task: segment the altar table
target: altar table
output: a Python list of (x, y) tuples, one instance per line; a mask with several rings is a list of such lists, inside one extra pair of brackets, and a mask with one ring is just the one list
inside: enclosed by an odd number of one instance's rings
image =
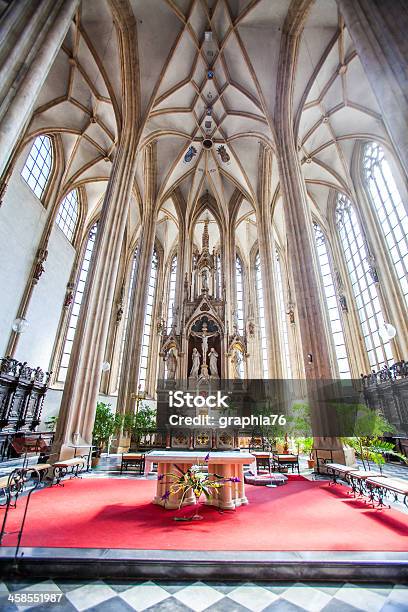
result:
[[(229, 451), (216, 452), (194, 451), (152, 451), (145, 455), (146, 471), (150, 470), (150, 466), (156, 462), (158, 466), (158, 476), (156, 494), (152, 502), (168, 509), (174, 509), (179, 508), (181, 494), (172, 494), (166, 499), (162, 498), (168, 490), (172, 481), (165, 475), (171, 473), (180, 474), (175, 467), (177, 465), (181, 470), (185, 471), (194, 464), (207, 465), (210, 473), (215, 473), (225, 478), (238, 478), (239, 482), (228, 482), (218, 490), (218, 494), (205, 501), (206, 504), (216, 506), (222, 509), (234, 509), (239, 506), (248, 504), (248, 500), (245, 494), (245, 487), (243, 471), (244, 464), (252, 464), (255, 456), (247, 452)], [(196, 503), (194, 494), (191, 490), (186, 496), (182, 505), (190, 505)], [(210, 459), (204, 461), (208, 453)]]

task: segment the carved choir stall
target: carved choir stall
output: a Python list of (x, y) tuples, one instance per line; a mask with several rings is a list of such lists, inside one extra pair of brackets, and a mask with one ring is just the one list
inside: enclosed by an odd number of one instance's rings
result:
[(408, 456), (408, 362), (402, 361), (389, 366), (384, 366), (381, 370), (373, 371), (367, 375), (362, 375), (362, 379), (364, 395), (365, 400), (368, 407), (374, 410), (378, 410), (386, 417), (389, 422), (393, 423), (395, 430), (392, 435), (395, 440), (399, 451)]
[(34, 434), (40, 422), (40, 418), (45, 396), (48, 389), (51, 374), (43, 372), (40, 367), (34, 368), (9, 357), (0, 360), (0, 461), (5, 459), (22, 454), (31, 443), (35, 445), (37, 451), (44, 451), (49, 445), (51, 434), (46, 435)]

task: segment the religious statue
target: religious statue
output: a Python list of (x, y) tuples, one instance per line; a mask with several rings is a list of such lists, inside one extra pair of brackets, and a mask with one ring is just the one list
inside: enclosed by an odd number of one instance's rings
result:
[(208, 273), (206, 269), (205, 268), (202, 272), (202, 291), (208, 291), (209, 288), (208, 283)]
[(233, 371), (234, 379), (240, 379), (241, 377), (241, 373), (240, 369), (242, 361), (242, 353), (238, 349), (234, 349), (233, 355), (232, 357)]
[(218, 336), (218, 332), (210, 333), (207, 330), (207, 323), (203, 322), (202, 328), (202, 332), (191, 332), (191, 335), (202, 339), (202, 346), (203, 364), (206, 364), (207, 360), (208, 344), (208, 339), (214, 336)]
[(175, 348), (171, 347), (167, 353), (165, 359), (167, 363), (167, 379), (170, 380), (175, 380), (176, 375), (177, 363), (177, 352)]
[(379, 279), (376, 264), (376, 260), (374, 256), (370, 254), (367, 258), (369, 266), (369, 271), (374, 283), (379, 283)]
[(43, 249), (39, 249), (38, 253), (37, 254), (37, 262), (34, 270), (33, 277), (33, 281), (35, 285), (39, 280), (45, 270), (44, 266), (43, 265), (47, 258), (48, 254), (48, 250)]
[(218, 354), (215, 349), (216, 348), (212, 347), (209, 354), (209, 359), (210, 375), (213, 377), (219, 378), (217, 362), (218, 358)]
[(347, 312), (348, 312), (348, 308), (346, 296), (345, 297), (344, 293), (340, 293), (339, 296), (339, 300), (342, 311)]
[(200, 366), (200, 355), (197, 349), (197, 348), (194, 347), (192, 353), (192, 367), (190, 373), (190, 378), (198, 378)]

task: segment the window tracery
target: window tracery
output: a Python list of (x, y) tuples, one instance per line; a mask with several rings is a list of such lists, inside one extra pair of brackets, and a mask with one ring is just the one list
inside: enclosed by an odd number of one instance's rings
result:
[(174, 255), (171, 261), (170, 268), (169, 288), (169, 292), (167, 312), (167, 335), (171, 332), (173, 322), (174, 312), (176, 293), (177, 265), (177, 255)]
[(67, 194), (63, 199), (59, 207), (56, 219), (56, 223), (69, 241), (72, 242), (75, 232), (79, 215), (79, 201), (77, 189), (74, 189)]
[(258, 251), (255, 260), (255, 276), (257, 297), (258, 311), (260, 330), (261, 345), (262, 365), (263, 374), (264, 378), (268, 378), (268, 360), (266, 336), (265, 316), (264, 307), (264, 301), (262, 280), (260, 260), (260, 256)]
[(31, 148), (21, 173), (22, 177), (29, 186), (35, 195), (41, 200), (45, 191), (48, 182), (51, 174), (53, 158), (52, 142), (48, 135), (40, 135), (35, 140)]
[(148, 290), (144, 321), (140, 361), (139, 368), (139, 374), (138, 378), (139, 382), (139, 387), (142, 392), (145, 391), (146, 385), (151, 337), (153, 322), (153, 313), (156, 290), (158, 269), (158, 257), (156, 249), (154, 249), (152, 260)]
[(82, 262), (81, 269), (75, 292), (62, 354), (58, 372), (57, 380), (60, 382), (65, 382), (71, 354), (83, 297), (85, 289), (93, 250), (97, 232), (97, 224), (94, 224), (89, 231), (85, 253)]
[(376, 276), (372, 271), (371, 259), (366, 242), (362, 233), (360, 224), (353, 206), (348, 197), (343, 194), (337, 194), (336, 221), (353, 292), (369, 362), (371, 367), (380, 367), (393, 361), (393, 357), (390, 343), (382, 341), (379, 332), (384, 323), (383, 313), (376, 285)]
[(235, 263), (236, 289), (236, 316), (237, 328), (240, 335), (243, 335), (244, 331), (244, 301), (243, 278), (243, 265), (241, 259), (237, 254)]
[(405, 301), (408, 306), (408, 216), (392, 173), (390, 166), (385, 157), (383, 148), (375, 141), (365, 144), (363, 158), (363, 169), (366, 189), (376, 215), (398, 279)]
[(351, 378), (350, 367), (347, 353), (342, 320), (338, 300), (336, 294), (335, 283), (325, 234), (320, 226), (314, 222), (314, 229), (315, 241), (325, 302), (330, 325), (330, 329), (333, 341), (340, 378), (347, 379)]

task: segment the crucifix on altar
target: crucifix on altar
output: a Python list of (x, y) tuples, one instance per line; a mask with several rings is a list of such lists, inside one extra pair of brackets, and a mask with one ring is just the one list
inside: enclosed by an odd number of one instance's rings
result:
[[(220, 333), (218, 327), (215, 322), (207, 319), (207, 316), (195, 322), (191, 329), (189, 341), (191, 356), (191, 366), (189, 369), (189, 378), (197, 380), (207, 380), (210, 378), (219, 378), (219, 366), (218, 362), (220, 351), (219, 345), (220, 341)], [(208, 346), (211, 341), (212, 346)]]

